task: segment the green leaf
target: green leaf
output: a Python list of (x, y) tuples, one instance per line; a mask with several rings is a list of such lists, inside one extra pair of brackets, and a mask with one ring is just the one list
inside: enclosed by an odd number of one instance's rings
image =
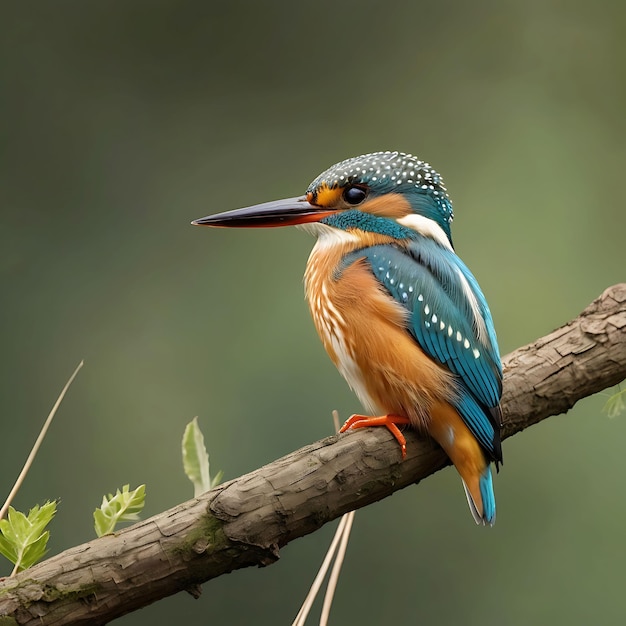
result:
[(192, 421), (188, 423), (185, 429), (182, 442), (182, 448), (183, 464), (185, 473), (194, 486), (194, 496), (198, 496), (220, 483), (223, 474), (221, 471), (211, 481), (209, 463), (209, 456), (206, 449), (203, 435), (198, 425), (198, 418), (194, 417)]
[(129, 490), (129, 484), (123, 486), (122, 491), (117, 490), (115, 496), (111, 494), (107, 496), (103, 496), (102, 505), (94, 511), (94, 526), (97, 536), (100, 537), (106, 534), (112, 533), (119, 522), (132, 521), (137, 521), (145, 503), (145, 484), (138, 487), (132, 491)]
[(15, 566), (14, 572), (21, 571), (29, 567), (41, 559), (45, 555), (50, 532), (44, 529), (52, 520), (56, 512), (57, 503), (48, 501), (41, 508), (37, 505), (31, 509), (27, 515), (10, 507), (7, 518), (0, 520), (0, 553), (12, 562)]
[(609, 418), (613, 418), (623, 413), (626, 409), (626, 388), (616, 392), (610, 397), (605, 404), (603, 410), (607, 413)]

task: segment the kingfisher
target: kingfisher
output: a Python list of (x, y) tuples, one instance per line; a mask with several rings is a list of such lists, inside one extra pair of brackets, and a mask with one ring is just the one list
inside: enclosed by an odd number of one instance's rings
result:
[(407, 444), (401, 428), (407, 425), (430, 436), (442, 447), (460, 474), (472, 516), (478, 525), (494, 525), (496, 513), (491, 464), (498, 469), (502, 459), (500, 430), (501, 418), (502, 368), (492, 314), (476, 279), (455, 251), (451, 238), (452, 205), (441, 176), (429, 164), (407, 153), (385, 150), (340, 161), (315, 178), (302, 197), (285, 199), (220, 213), (196, 220), (191, 224), (214, 227), (269, 227), (298, 225), (318, 238), (305, 267), (305, 293), (317, 331), (329, 356), (370, 415), (352, 415), (340, 431), (371, 426), (385, 426), (398, 441), (404, 459)]

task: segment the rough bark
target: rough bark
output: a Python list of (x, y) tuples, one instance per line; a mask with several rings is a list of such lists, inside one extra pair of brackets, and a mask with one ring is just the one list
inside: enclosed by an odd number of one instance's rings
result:
[[(372, 503), (439, 470), (448, 463), (446, 456), (431, 440), (407, 432), (408, 452), (405, 462), (401, 462), (398, 446), (385, 429), (365, 429), (321, 440), (240, 478), (234, 479), (201, 496), (119, 532), (70, 549), (0, 583), (0, 624), (60, 625), (65, 624), (102, 624), (183, 589), (199, 594), (199, 584), (229, 571), (252, 565), (267, 565), (278, 559), (279, 549), (290, 541), (311, 532), (348, 511)], [(576, 318), (550, 334), (504, 357), (505, 380), (503, 401), (505, 438), (547, 417), (567, 411), (579, 400), (626, 379), (626, 284), (619, 284), (608, 289)]]

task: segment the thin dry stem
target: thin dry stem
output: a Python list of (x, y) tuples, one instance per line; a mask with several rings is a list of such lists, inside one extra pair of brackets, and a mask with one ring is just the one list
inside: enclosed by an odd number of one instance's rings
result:
[[(327, 553), (301, 608), (291, 626), (303, 626), (320, 589), (321, 585), (336, 552), (337, 556), (331, 574), (324, 599), (322, 615), (320, 619), (320, 625), (327, 622), (335, 591), (338, 578), (344, 558), (354, 517), (354, 511), (344, 515), (341, 519)], [(339, 414), (337, 410), (333, 410), (332, 415), (335, 433), (339, 433), (340, 425)]]
[(304, 626), (307, 617), (329, 568), (343, 534), (343, 531), (346, 524), (346, 519), (349, 514), (345, 514), (341, 519), (338, 526), (330, 546), (307, 595), (292, 625), (293, 626)]
[[(21, 487), (33, 463), (37, 453), (44, 439), (50, 425), (64, 397), (79, 371), (85, 362), (81, 360), (59, 395), (48, 416), (36, 440), (24, 465), (0, 512), (0, 519), (3, 519), (12, 501)], [(15, 575), (17, 569), (14, 569), (11, 576)]]
[(339, 577), (344, 560), (355, 514), (353, 510), (350, 513), (346, 514), (341, 519), (346, 522), (341, 536), (341, 540), (330, 576), (324, 600), (320, 621), (320, 626), (327, 626), (331, 608)]

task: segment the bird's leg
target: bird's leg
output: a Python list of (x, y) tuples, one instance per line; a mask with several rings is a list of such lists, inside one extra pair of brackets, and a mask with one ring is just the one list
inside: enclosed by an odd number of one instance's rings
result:
[(397, 415), (388, 415), (376, 417), (354, 414), (343, 425), (339, 432), (342, 433), (349, 429), (377, 426), (384, 426), (390, 431), (401, 447), (402, 458), (404, 459), (406, 455), (406, 439), (398, 427), (398, 425), (406, 425), (410, 424), (410, 420), (405, 417)]

